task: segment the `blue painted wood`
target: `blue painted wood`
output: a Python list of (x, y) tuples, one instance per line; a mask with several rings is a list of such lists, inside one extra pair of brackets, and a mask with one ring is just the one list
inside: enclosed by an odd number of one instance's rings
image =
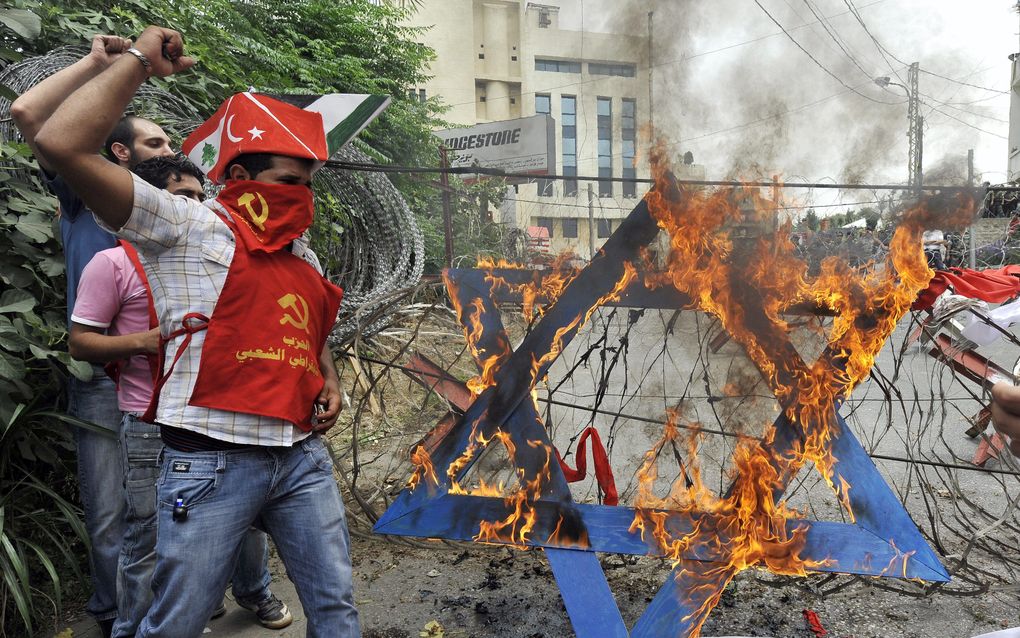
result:
[[(898, 578), (904, 578), (903, 571), (888, 571), (889, 564), (901, 565), (904, 549), (898, 545), (895, 549), (887, 540), (860, 526), (839, 522), (794, 520), (787, 523), (789, 533), (801, 526), (806, 528), (806, 542), (800, 556), (812, 561), (835, 560), (835, 564), (821, 566), (811, 571), (845, 573)], [(580, 528), (587, 532), (587, 545), (591, 551), (637, 555), (663, 556), (660, 547), (642, 541), (639, 534), (627, 532), (636, 512), (633, 508), (574, 503), (567, 509), (559, 502), (542, 500), (534, 503), (537, 520), (528, 546), (578, 548), (579, 535), (569, 535), (560, 542), (549, 539), (564, 512), (577, 513), (580, 518)], [(481, 521), (501, 520), (510, 513), (502, 498), (476, 496), (446, 495), (421, 509), (376, 527), (377, 533), (470, 541), (476, 536)], [(684, 515), (670, 513), (668, 529), (675, 538), (692, 530), (696, 521), (709, 538), (717, 536), (718, 544), (691, 548), (682, 556), (691, 560), (718, 562), (724, 557), (729, 536), (725, 529), (716, 529), (717, 522), (708, 514)], [(906, 562), (906, 577), (941, 582), (948, 578), (941, 566), (932, 567), (924, 562), (911, 559)]]
[(545, 553), (548, 559), (576, 635), (580, 638), (627, 638), (628, 632), (614, 597), (609, 587), (596, 554), (591, 552), (550, 548), (546, 548)]
[[(631, 634), (631, 638), (687, 638), (703, 621), (711, 609), (704, 609), (709, 598), (719, 595), (733, 575), (733, 570), (716, 568), (709, 572), (704, 565), (685, 562), (673, 570), (633, 628)], [(693, 578), (688, 578), (687, 573), (698, 574), (697, 587), (693, 586)]]
[(447, 278), (453, 285), (448, 293), (456, 298), (462, 309), (461, 323), (469, 333), (475, 328), (468, 319), (475, 311), (476, 304), (480, 304), (481, 316), (484, 328), (474, 345), (478, 355), (474, 359), (480, 371), (485, 361), (491, 356), (503, 353), (509, 354), (511, 349), (509, 338), (502, 323), (496, 299), (492, 289), (492, 282), (487, 280), (486, 271), (471, 269), (451, 269), (446, 271)]
[(950, 577), (940, 560), (922, 536), (897, 496), (882, 477), (874, 463), (849, 429), (841, 416), (837, 413), (836, 423), (839, 429), (832, 443), (833, 454), (837, 459), (834, 468), (837, 477), (842, 477), (850, 486), (848, 497), (858, 526), (869, 531), (897, 548), (899, 552), (910, 555), (908, 562), (911, 568), (907, 573), (915, 573), (915, 564), (920, 563), (937, 576), (922, 577), (930, 581), (948, 581)]
[[(579, 638), (626, 637), (628, 633), (596, 554), (588, 551), (575, 551), (551, 547), (545, 551), (575, 632)], [(515, 467), (530, 468), (523, 480), (533, 479), (535, 470), (549, 465), (549, 480), (544, 487), (543, 496), (554, 499), (563, 518), (557, 521), (561, 530), (573, 531), (576, 538), (587, 538), (587, 532), (582, 528), (559, 464), (547, 456), (552, 447), (532, 401), (524, 401), (512, 412), (505, 425), (515, 444), (515, 454), (512, 462)], [(482, 271), (448, 272), (448, 278), (458, 284), (455, 293), (465, 309), (477, 299), (482, 300), (480, 319), (486, 327), (476, 345), (476, 361), (480, 369), (488, 356), (506, 351), (509, 341), (494, 302), (495, 296), (490, 288), (484, 295), (478, 290), (489, 283)], [(467, 331), (474, 329), (467, 314), (461, 317)], [(527, 441), (541, 441), (545, 447), (528, 446)]]

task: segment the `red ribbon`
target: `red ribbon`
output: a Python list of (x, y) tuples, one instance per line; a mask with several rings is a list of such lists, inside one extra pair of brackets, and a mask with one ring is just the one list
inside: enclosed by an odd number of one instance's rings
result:
[(828, 635), (828, 633), (821, 624), (819, 617), (814, 611), (808, 609), (804, 609), (803, 614), (810, 630), (814, 633), (816, 637), (820, 638)]
[(590, 426), (581, 434), (576, 453), (577, 470), (569, 467), (556, 449), (556, 456), (565, 478), (570, 483), (579, 481), (585, 478), (587, 469), (586, 448), (585, 444), (590, 437), (596, 480), (604, 495), (604, 504), (614, 506), (618, 504), (618, 495), (612, 471), (605, 448), (596, 429)]

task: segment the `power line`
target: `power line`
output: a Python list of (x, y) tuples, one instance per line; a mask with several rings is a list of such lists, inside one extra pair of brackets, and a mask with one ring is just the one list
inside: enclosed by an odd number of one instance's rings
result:
[[(909, 197), (899, 197), (890, 199), (822, 204), (813, 204), (793, 205), (765, 208), (766, 211), (804, 210), (818, 208), (850, 207), (904, 201)], [(533, 205), (588, 209), (588, 204), (576, 204), (563, 201), (552, 196), (547, 200), (538, 200), (518, 197), (516, 194), (510, 201), (514, 203), (535, 204)], [(446, 191), (457, 196), (466, 201), (474, 202), (474, 194), (452, 186), (444, 186), (437, 182), (421, 181), (424, 183)], [(597, 197), (600, 210), (630, 211), (634, 206), (605, 205), (602, 197)], [(627, 198), (632, 200), (636, 203), (639, 197)], [(768, 182), (769, 186), (774, 186), (773, 182)]]
[[(763, 208), (766, 211), (776, 211), (801, 210), (821, 208), (851, 207), (884, 203), (891, 200), (868, 200), (863, 201), (823, 204), (815, 204), (793, 205)], [(549, 206), (579, 208), (587, 209), (587, 204), (580, 204), (562, 203), (557, 200), (551, 200), (549, 201), (526, 199), (514, 197), (513, 199), (508, 201), (523, 203), (544, 205)], [(609, 206), (604, 206), (600, 203), (600, 207), (609, 210), (631, 211), (633, 207)], [(908, 198), (895, 198), (891, 201), (902, 201)]]
[(1003, 95), (1008, 95), (1009, 91), (985, 87), (952, 78), (930, 71), (921, 68), (919, 72), (929, 75), (964, 86), (970, 87)]
[[(601, 177), (597, 176), (519, 173), (505, 171), (501, 169), (473, 166), (441, 168), (437, 167), (414, 167), (328, 160), (325, 165), (342, 170), (413, 174), (418, 173), (472, 175), (481, 175), (507, 178), (591, 181), (605, 181), (625, 183), (655, 183), (652, 178)], [(848, 183), (714, 180), (674, 179), (680, 185), (730, 187), (735, 188), (770, 188), (774, 187), (802, 189), (866, 190), (904, 190), (907, 186), (900, 184), (854, 184)], [(925, 186), (922, 190), (939, 192), (960, 191), (975, 191), (979, 189), (964, 185), (958, 186)], [(991, 187), (980, 191), (1015, 191), (1010, 187)]]
[[(951, 103), (940, 100), (939, 99), (921, 92), (921, 95), (928, 99), (941, 105), (976, 117), (980, 117), (1004, 124), (1009, 124), (1009, 120), (1004, 120), (996, 117), (968, 110), (955, 105)], [(929, 104), (927, 105), (930, 107), (933, 105)]]
[(754, 0), (755, 4), (765, 13), (772, 22), (778, 26), (792, 43), (811, 59), (811, 61), (843, 86), (854, 93), (871, 101), (882, 104), (896, 104), (896, 102), (888, 102), (876, 99), (863, 93), (848, 85), (845, 81), (830, 70), (819, 61), (796, 40), (770, 12), (763, 6), (759, 0)]
[[(864, 21), (858, 10), (851, 0), (844, 0), (844, 4), (846, 5), (857, 21), (875, 45), (877, 50), (892, 72), (902, 84), (903, 80), (898, 71), (888, 59), (885, 49), (873, 34)], [(901, 66), (906, 64), (900, 61)]]
[[(907, 63), (900, 59), (887, 48), (874, 36), (861, 17), (859, 11), (854, 5), (852, 0), (843, 0), (851, 12), (882, 54), (887, 54), (902, 65), (907, 65)], [(920, 72), (929, 75), (951, 82), (961, 85), (979, 89), (1000, 94), (1007, 94), (1010, 92), (997, 89), (990, 88), (970, 83), (943, 75), (924, 69), (919, 69)], [(893, 66), (889, 64), (890, 68)]]
[(844, 54), (867, 78), (872, 79), (873, 75), (863, 68), (854, 55), (849, 51), (848, 47), (836, 34), (836, 29), (820, 16), (811, 0), (802, 0), (826, 32)]
[[(998, 95), (992, 95), (973, 100), (967, 101), (955, 102), (946, 102), (946, 104), (955, 105), (970, 105), (979, 103), (984, 102), (995, 99), (998, 99), (1002, 96)], [(994, 67), (990, 67), (977, 72), (979, 73)]]
[(1005, 140), (1009, 137), (996, 133), (992, 132), (969, 123), (932, 105), (928, 104), (928, 105), (932, 110), (973, 129), (999, 138)]

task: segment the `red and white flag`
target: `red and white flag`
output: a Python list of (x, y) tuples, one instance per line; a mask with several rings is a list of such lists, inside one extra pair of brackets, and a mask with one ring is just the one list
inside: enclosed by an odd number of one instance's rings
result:
[(228, 98), (211, 117), (185, 140), (182, 149), (189, 159), (203, 170), (211, 181), (223, 184), (227, 164), (241, 154), (268, 153), (316, 160), (315, 169), (356, 135), (388, 106), (390, 97), (381, 95), (334, 94), (322, 95), (268, 95), (243, 91)]

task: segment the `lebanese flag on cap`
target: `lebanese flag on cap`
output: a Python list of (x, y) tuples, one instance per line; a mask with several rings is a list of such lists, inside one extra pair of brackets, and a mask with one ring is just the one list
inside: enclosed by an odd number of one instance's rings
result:
[(228, 98), (213, 115), (184, 141), (182, 149), (189, 159), (203, 170), (212, 182), (223, 184), (228, 163), (241, 154), (269, 153), (316, 160), (315, 170), (321, 167), (323, 162), (353, 138), (388, 106), (390, 97), (382, 95), (334, 94), (322, 95), (274, 95), (243, 92)]

